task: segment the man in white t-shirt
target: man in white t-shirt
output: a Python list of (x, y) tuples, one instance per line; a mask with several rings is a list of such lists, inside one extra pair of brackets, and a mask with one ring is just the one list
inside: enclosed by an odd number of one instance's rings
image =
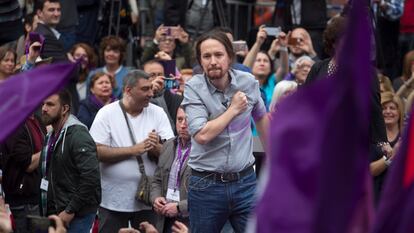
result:
[[(116, 232), (123, 227), (128, 227), (128, 221), (135, 228), (139, 229), (139, 222), (148, 221), (154, 224), (156, 217), (150, 206), (134, 199), (138, 183), (141, 176), (136, 156), (143, 157), (146, 175), (152, 176), (157, 164), (149, 159), (148, 153), (158, 156), (162, 146), (161, 142), (174, 137), (168, 118), (163, 109), (149, 102), (153, 95), (148, 75), (144, 71), (135, 70), (129, 72), (124, 79), (123, 99), (104, 106), (97, 114), (91, 127), (90, 132), (97, 145), (98, 157), (100, 161), (102, 194), (102, 200), (99, 211), (99, 233)], [(119, 102), (123, 104), (136, 144), (133, 145), (126, 121)]]

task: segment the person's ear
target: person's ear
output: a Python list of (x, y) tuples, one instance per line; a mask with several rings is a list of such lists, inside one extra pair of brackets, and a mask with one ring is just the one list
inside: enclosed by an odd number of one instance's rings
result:
[(66, 104), (66, 105), (63, 106), (63, 114), (71, 113), (70, 112), (70, 106)]

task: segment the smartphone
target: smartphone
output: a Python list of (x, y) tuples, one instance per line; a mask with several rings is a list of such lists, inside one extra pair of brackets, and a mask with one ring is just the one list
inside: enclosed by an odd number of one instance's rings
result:
[(25, 54), (28, 54), (29, 52), (29, 48), (31, 44), (35, 42), (39, 42), (41, 45), (39, 49), (40, 50), (42, 49), (44, 42), (45, 39), (44, 36), (38, 33), (34, 32), (30, 32), (29, 34), (29, 38), (26, 42), (25, 47)]
[(44, 217), (33, 215), (27, 215), (27, 229), (30, 229), (30, 232), (33, 233), (47, 233), (48, 231), (49, 226), (56, 228), (56, 225), (54, 221), (47, 218), (48, 217)]
[(174, 60), (164, 60), (160, 61), (164, 68), (164, 75), (165, 73), (164, 83), (165, 89), (174, 89), (178, 88), (179, 85), (178, 80), (174, 79), (175, 78), (170, 78), (171, 75), (175, 76), (176, 72), (176, 61)]
[(172, 36), (174, 38), (178, 38), (179, 36), (179, 28), (176, 26), (168, 26), (163, 28), (167, 29), (166, 30), (166, 36)]
[(233, 41), (232, 43), (233, 47), (233, 51), (236, 53), (242, 51), (246, 51), (248, 48), (246, 42), (247, 41), (243, 41), (242, 40), (238, 41)]
[(29, 35), (29, 39), (31, 43), (38, 42), (40, 42), (42, 44), (44, 40), (44, 38), (41, 34), (34, 32), (30, 32)]
[(288, 45), (295, 46), (299, 45), (301, 41), (301, 39), (299, 38), (293, 37), (289, 37), (288, 40)]
[(270, 36), (278, 37), (281, 32), (281, 27), (265, 27), (264, 29), (269, 37)]
[(178, 80), (172, 79), (174, 80), (168, 79), (164, 79), (164, 83), (165, 89), (170, 90), (174, 89), (178, 89), (179, 87), (179, 85)]
[(175, 76), (176, 72), (176, 62), (173, 58), (172, 60), (161, 60), (160, 62), (162, 65), (164, 69), (164, 73), (166, 77), (170, 77), (171, 74)]

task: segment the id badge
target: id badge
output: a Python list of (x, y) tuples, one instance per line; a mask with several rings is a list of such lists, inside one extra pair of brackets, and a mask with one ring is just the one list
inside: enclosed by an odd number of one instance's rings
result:
[(44, 178), (42, 178), (40, 186), (40, 189), (44, 191), (48, 191), (48, 180), (47, 180)]
[(176, 202), (180, 202), (180, 193), (178, 189), (174, 190), (175, 189), (168, 188), (166, 198), (169, 200)]

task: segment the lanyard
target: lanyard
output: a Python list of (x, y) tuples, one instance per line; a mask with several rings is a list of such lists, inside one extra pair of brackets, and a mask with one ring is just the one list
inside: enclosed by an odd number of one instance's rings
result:
[(178, 152), (177, 159), (177, 165), (179, 165), (177, 171), (176, 179), (176, 184), (174, 189), (175, 189), (180, 186), (180, 173), (183, 165), (185, 161), (188, 157), (191, 149), (191, 144), (188, 145), (187, 150), (186, 149), (183, 159), (182, 156), (183, 156), (182, 153), (181, 143), (179, 141), (178, 143), (178, 149), (177, 154)]
[[(45, 172), (44, 176), (46, 177), (48, 173), (49, 166), (52, 155), (53, 152), (56, 145), (57, 140), (59, 139), (60, 133), (56, 135), (54, 132), (52, 132), (49, 138), (48, 143), (48, 149), (46, 155), (45, 168)], [(59, 130), (58, 132), (60, 132)]]

